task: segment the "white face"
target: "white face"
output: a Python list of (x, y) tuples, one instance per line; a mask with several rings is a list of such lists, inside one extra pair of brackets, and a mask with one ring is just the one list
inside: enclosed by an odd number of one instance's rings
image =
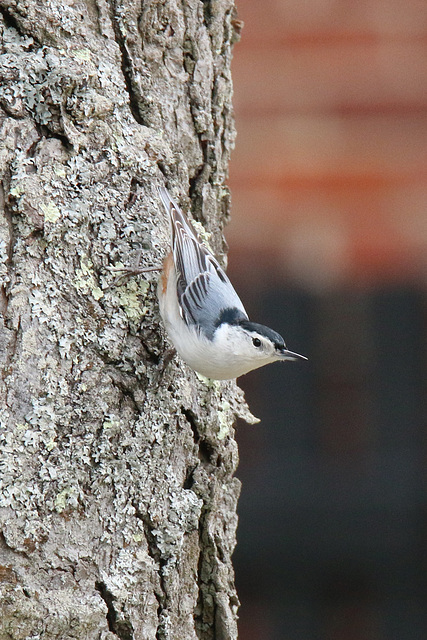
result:
[(239, 326), (223, 324), (218, 329), (215, 336), (215, 343), (222, 354), (245, 372), (258, 368), (274, 361), (284, 359), (271, 340), (264, 336), (255, 332), (245, 330)]
[(280, 351), (278, 351), (272, 341), (266, 337), (256, 332), (249, 332), (241, 330), (238, 333), (241, 345), (242, 352), (246, 354), (251, 358), (257, 361), (263, 362), (272, 362), (281, 359)]

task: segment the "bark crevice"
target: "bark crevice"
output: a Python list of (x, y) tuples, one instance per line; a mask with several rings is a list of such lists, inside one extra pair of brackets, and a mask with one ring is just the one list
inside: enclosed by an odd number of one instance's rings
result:
[[(2, 5), (0, 8), (0, 14), (2, 15), (5, 25), (14, 29), (18, 32), (18, 34), (24, 37), (28, 35), (21, 25), (19, 21), (12, 11), (6, 6)], [(36, 43), (37, 43), (37, 39), (32, 35)]]
[(107, 614), (106, 616), (109, 630), (121, 640), (134, 640), (134, 634), (131, 622), (127, 620), (120, 619), (120, 614), (116, 609), (114, 604), (116, 599), (108, 589), (105, 583), (101, 581), (95, 583), (95, 588), (98, 592), (105, 603), (107, 608)]
[(121, 57), (121, 69), (126, 88), (129, 98), (129, 108), (136, 122), (141, 125), (146, 125), (145, 121), (140, 112), (138, 97), (134, 90), (134, 75), (132, 59), (127, 47), (126, 36), (122, 32), (122, 21), (118, 10), (119, 6), (124, 9), (123, 5), (115, 0), (109, 0), (111, 9), (111, 21), (116, 42), (119, 48)]

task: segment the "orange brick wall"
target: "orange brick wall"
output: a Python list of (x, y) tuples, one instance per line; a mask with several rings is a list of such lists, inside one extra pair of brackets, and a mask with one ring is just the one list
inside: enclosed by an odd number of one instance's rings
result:
[(369, 284), (373, 281), (425, 280), (427, 275), (427, 4), (426, 0), (353, 2), (341, 0), (333, 2), (278, 0), (238, 0), (239, 17), (245, 22), (241, 42), (235, 45), (233, 67), (237, 135), (236, 149), (232, 158), (229, 184), (233, 195), (232, 221), (226, 233), (231, 247), (231, 266), (236, 278), (249, 270), (248, 257), (256, 257), (253, 278), (272, 266), (281, 277), (316, 290), (347, 284)]

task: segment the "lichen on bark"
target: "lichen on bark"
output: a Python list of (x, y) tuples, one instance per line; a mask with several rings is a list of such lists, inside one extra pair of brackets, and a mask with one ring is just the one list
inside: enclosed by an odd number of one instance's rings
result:
[(236, 638), (237, 601), (231, 559), (234, 546), (239, 482), (233, 475), (239, 460), (232, 426), (236, 415), (252, 420), (236, 384), (204, 381), (176, 358), (163, 369), (160, 360), (168, 345), (158, 314), (154, 274), (114, 286), (110, 267), (132, 262), (140, 247), (144, 264), (159, 263), (167, 251), (168, 225), (156, 197), (157, 184), (167, 184), (208, 233), (215, 252), (224, 254), (222, 230), (229, 211), (229, 194), (225, 184), (230, 153), (234, 140), (230, 69), (235, 9), (232, 0), (205, 1), (61, 0), (0, 0), (1, 73), (0, 100), (0, 263), (1, 305), (0, 350), (2, 373), (0, 381), (0, 639), (49, 638), (199, 640)]

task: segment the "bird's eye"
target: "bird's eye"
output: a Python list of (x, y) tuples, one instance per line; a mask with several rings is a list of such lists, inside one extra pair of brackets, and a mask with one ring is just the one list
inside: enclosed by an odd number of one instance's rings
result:
[(261, 346), (261, 340), (258, 338), (253, 338), (252, 341), (253, 345), (258, 348), (259, 347)]

